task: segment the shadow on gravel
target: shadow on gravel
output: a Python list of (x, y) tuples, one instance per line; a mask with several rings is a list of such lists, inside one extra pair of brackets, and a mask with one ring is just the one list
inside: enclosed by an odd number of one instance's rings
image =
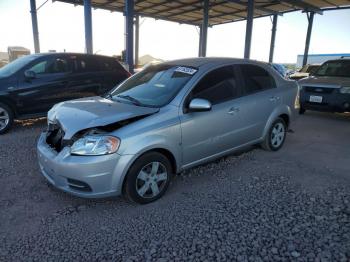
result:
[(16, 120), (13, 125), (10, 131), (9, 132), (23, 131), (30, 128), (38, 128), (42, 127), (46, 125), (46, 118), (42, 117), (44, 118), (31, 119), (23, 120)]
[(334, 113), (326, 112), (310, 111), (306, 111), (305, 116), (310, 116), (310, 114), (313, 118), (317, 118), (321, 120), (324, 119), (339, 121), (341, 121), (350, 122), (350, 113)]

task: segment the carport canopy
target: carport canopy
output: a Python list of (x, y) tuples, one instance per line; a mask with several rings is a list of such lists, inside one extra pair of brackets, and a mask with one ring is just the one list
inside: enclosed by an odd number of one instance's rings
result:
[[(203, 9), (205, 1), (201, 0), (134, 0), (134, 14), (136, 15), (180, 23), (200, 26), (203, 22)], [(320, 14), (324, 11), (331, 9), (350, 8), (350, 0), (266, 0), (256, 0), (254, 4), (254, 18), (274, 15), (276, 14), (281, 15), (284, 13), (303, 10), (301, 11), (314, 12)], [(246, 20), (248, 15), (248, 0), (210, 0), (209, 5), (208, 26), (212, 26), (227, 23)], [(91, 0), (91, 4), (93, 8), (98, 8), (113, 11), (125, 12), (125, 0)], [(84, 5), (84, 0), (54, 0), (57, 1), (80, 5)]]
[[(92, 29), (91, 8), (102, 9), (112, 11), (122, 12), (125, 17), (126, 53), (126, 63), (132, 73), (134, 63), (134, 25), (136, 26), (135, 47), (138, 49), (138, 34), (139, 30), (138, 17), (146, 17), (196, 26), (200, 27), (199, 56), (206, 56), (207, 28), (212, 26), (239, 21), (247, 20), (244, 56), (246, 58), (250, 57), (251, 38), (254, 18), (273, 16), (273, 20), (271, 40), (269, 62), (273, 60), (274, 45), (277, 25), (277, 18), (285, 13), (297, 11), (303, 11), (307, 13), (308, 21), (308, 27), (305, 45), (304, 58), (304, 63), (306, 65), (311, 35), (314, 14), (323, 14), (324, 11), (350, 8), (350, 0), (174, 0), (170, 1), (166, 0), (52, 0), (71, 4), (84, 6), (85, 24), (86, 52), (92, 53)], [(31, 0), (32, 6), (31, 14), (32, 12), (34, 42), (39, 46), (38, 31), (35, 27), (36, 17), (35, 0)], [(36, 52), (40, 49), (36, 47)], [(137, 55), (139, 50), (135, 50)], [(135, 62), (137, 65), (137, 56)]]

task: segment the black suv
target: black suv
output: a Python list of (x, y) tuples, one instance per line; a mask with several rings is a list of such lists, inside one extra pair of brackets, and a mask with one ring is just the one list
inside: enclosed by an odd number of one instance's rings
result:
[(126, 71), (116, 59), (111, 57), (96, 55), (65, 53), (50, 53), (48, 54), (35, 54), (22, 57), (5, 66), (0, 69), (0, 134), (6, 132), (10, 127), (14, 119), (21, 119), (45, 116), (48, 110), (55, 104), (62, 101), (91, 96), (102, 95), (109, 91), (118, 84), (130, 76), (130, 73)]

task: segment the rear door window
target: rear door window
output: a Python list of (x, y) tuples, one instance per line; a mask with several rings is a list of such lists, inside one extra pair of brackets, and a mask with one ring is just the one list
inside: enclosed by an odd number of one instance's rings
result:
[(210, 101), (213, 105), (221, 103), (232, 99), (240, 96), (241, 94), (238, 83), (237, 82), (237, 78), (233, 66), (226, 66), (213, 70), (203, 77), (192, 91), (190, 95), (190, 99), (197, 98), (201, 98)]
[(240, 66), (243, 77), (244, 87), (245, 94), (250, 94), (277, 87), (275, 81), (268, 71), (261, 67), (256, 65), (246, 64)]
[(101, 71), (99, 63), (97, 58), (88, 56), (82, 56), (77, 58), (77, 71), (80, 72), (94, 72)]
[(101, 71), (108, 72), (125, 72), (125, 70), (119, 63), (116, 59), (110, 58), (101, 57), (100, 59), (99, 57), (99, 62), (101, 70)]
[(110, 71), (114, 71), (113, 64), (112, 66), (112, 61), (109, 59), (104, 58), (100, 58), (99, 61), (100, 67), (102, 72), (103, 71), (110, 72)]

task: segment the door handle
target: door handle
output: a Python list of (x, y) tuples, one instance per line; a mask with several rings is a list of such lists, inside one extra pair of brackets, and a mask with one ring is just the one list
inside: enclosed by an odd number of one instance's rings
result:
[(232, 115), (237, 113), (241, 110), (239, 108), (235, 107), (231, 107), (228, 112), (228, 114), (231, 114)]

